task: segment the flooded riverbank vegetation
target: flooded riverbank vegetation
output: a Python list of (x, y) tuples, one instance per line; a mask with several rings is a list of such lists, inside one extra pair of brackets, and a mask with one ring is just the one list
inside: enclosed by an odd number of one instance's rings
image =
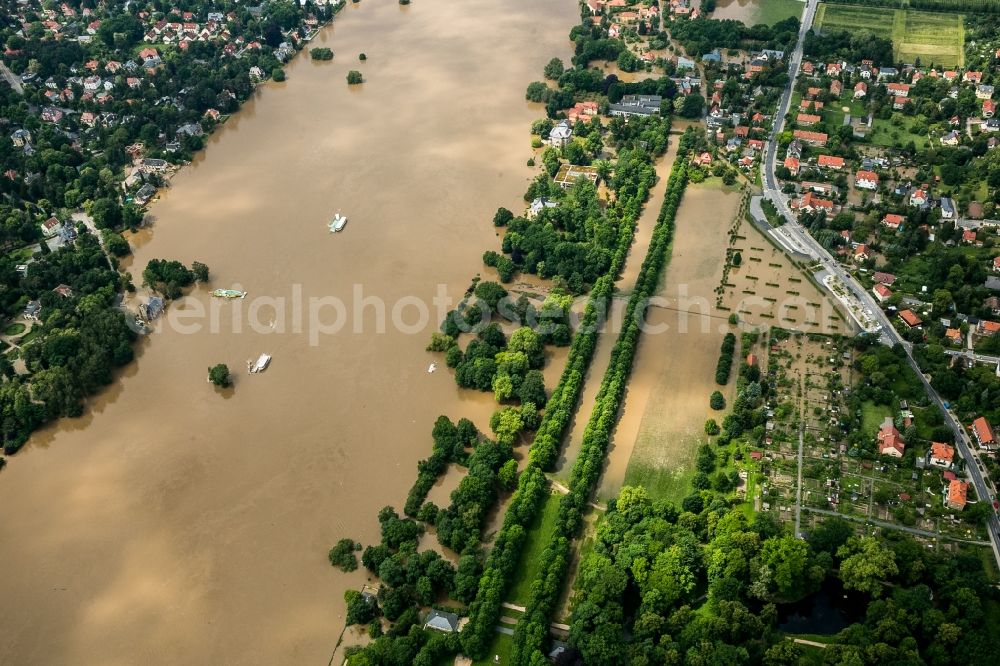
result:
[[(596, 113), (571, 125), (572, 139), (545, 147), (540, 160), (543, 171), (530, 184), (524, 200), (533, 204), (523, 216), (499, 209), (493, 224), (504, 231), (500, 252), (487, 251), (483, 263), (497, 271), (500, 282), (475, 278), (462, 302), (448, 315), (427, 349), (443, 354), (460, 387), (492, 392), (499, 405), (491, 421), (492, 439), (440, 416), (434, 428), (432, 456), (418, 465), (418, 477), (404, 507), (413, 533), (405, 543), (383, 543), (365, 550), (364, 564), (381, 582), (378, 594), (368, 598), (395, 625), (361, 650), (350, 650), (352, 663), (426, 663), (460, 650), (472, 658), (485, 658), (500, 614), (500, 607), (525, 543), (525, 535), (550, 492), (546, 472), (553, 469), (565, 433), (575, 411), (603, 321), (630, 248), (638, 217), (656, 179), (653, 161), (666, 150), (670, 125), (668, 114), (603, 121)], [(613, 418), (627, 378), (639, 331), (640, 308), (657, 282), (670, 238), (670, 226), (684, 186), (685, 165), (680, 161), (672, 172), (666, 197), (637, 286), (629, 302), (627, 328), (616, 346), (613, 365), (602, 388), (600, 413), (575, 470), (569, 497), (560, 504), (559, 534), (571, 534), (579, 527), (572, 517), (592, 491)], [(578, 68), (562, 71), (550, 62), (544, 74), (558, 86), (542, 92), (549, 116), (558, 121), (576, 102), (591, 101), (607, 110), (609, 94), (660, 94), (667, 109), (675, 90), (669, 78), (624, 85), (585, 68), (596, 30), (574, 28)], [(421, 582), (419, 565), (410, 577), (383, 570), (385, 561), (406, 565), (430, 554), (416, 552), (417, 536), (424, 529), (435, 528), (440, 544), (459, 554), (457, 569), (442, 559), (438, 579)], [(415, 630), (416, 607), (448, 599), (468, 605), (468, 611), (449, 603), (446, 608), (469, 616), (460, 637)], [(430, 488), (451, 462), (469, 467), (445, 510), (423, 501)], [(570, 346), (563, 373), (547, 398), (541, 375), (546, 344)], [(552, 284), (543, 300), (510, 293), (506, 287), (519, 274), (534, 274)], [(503, 520), (484, 559), (483, 518), (510, 489)], [(519, 475), (512, 452), (525, 440), (531, 443)], [(545, 551), (542, 577), (561, 575), (558, 566)], [(573, 314), (573, 297), (589, 293), (582, 313)], [(553, 181), (569, 168), (578, 168), (579, 177), (558, 183)], [(553, 122), (534, 123), (543, 137)], [(580, 319), (575, 331), (570, 327), (571, 315)], [(406, 599), (412, 606), (403, 610), (398, 599)]]

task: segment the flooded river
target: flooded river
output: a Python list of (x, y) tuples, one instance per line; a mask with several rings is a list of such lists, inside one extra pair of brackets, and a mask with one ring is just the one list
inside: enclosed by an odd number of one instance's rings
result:
[[(205, 262), (212, 268), (212, 287), (248, 289), (245, 301), (214, 303), (216, 318), (197, 316), (211, 305), (205, 288), (173, 308), (172, 320), (140, 344), (139, 357), (117, 384), (97, 398), (86, 416), (40, 432), (0, 475), (0, 557), (5, 564), (0, 584), (0, 662), (9, 664), (262, 663), (326, 664), (343, 623), (343, 591), (364, 581), (362, 570), (346, 577), (327, 565), (326, 550), (341, 536), (377, 542), (376, 511), (386, 503), (401, 504), (415, 476), (415, 463), (431, 449), (430, 431), (436, 415), (469, 416), (484, 430), (493, 407), (491, 395), (457, 391), (450, 372), (427, 373), (426, 343), (437, 318), (432, 300), (438, 292), (460, 298), (484, 251), (499, 244), (490, 221), (499, 204), (518, 210), (530, 173), (528, 124), (542, 112), (524, 101), (524, 89), (552, 56), (571, 57), (566, 35), (579, 16), (575, 2), (425, 0), (407, 7), (387, 0), (350, 5), (312, 44), (331, 47), (337, 56), (327, 64), (299, 57), (289, 66), (287, 83), (269, 85), (209, 141), (209, 147), (151, 210), (156, 225), (135, 237), (134, 275), (153, 257)], [(205, 382), (206, 367), (222, 362), (237, 372), (235, 390), (222, 395)], [(269, 370), (247, 376), (244, 362), (264, 352), (274, 355)], [(351, 218), (345, 232), (330, 235), (325, 224), (337, 209)], [(356, 310), (365, 296), (385, 303), (385, 332), (380, 334), (375, 300)], [(367, 82), (349, 89), (344, 79), (349, 69), (361, 69)], [(423, 322), (417, 301), (428, 304), (429, 321)], [(234, 329), (233, 312), (243, 313), (239, 333)]]

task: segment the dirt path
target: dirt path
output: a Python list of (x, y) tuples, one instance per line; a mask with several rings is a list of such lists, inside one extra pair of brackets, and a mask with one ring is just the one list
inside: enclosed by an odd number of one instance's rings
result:
[(557, 463), (555, 475), (558, 479), (568, 480), (571, 468), (581, 447), (583, 433), (594, 407), (597, 393), (610, 360), (611, 353), (621, 328), (621, 322), (627, 302), (626, 296), (633, 290), (643, 261), (648, 251), (653, 229), (662, 204), (667, 182), (677, 151), (676, 141), (672, 141), (667, 152), (655, 166), (658, 179), (638, 220), (636, 233), (621, 277), (616, 284), (617, 291), (611, 305), (610, 312), (598, 341), (597, 348), (585, 378), (582, 396), (565, 441), (562, 453)]

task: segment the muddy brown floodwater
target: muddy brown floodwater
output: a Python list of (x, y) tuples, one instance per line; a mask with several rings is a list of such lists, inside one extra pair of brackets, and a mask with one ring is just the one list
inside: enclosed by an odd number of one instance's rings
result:
[[(245, 302), (217, 303), (224, 317), (219, 331), (182, 332), (171, 326), (142, 343), (137, 362), (92, 404), (86, 416), (39, 432), (0, 476), (0, 559), (4, 564), (0, 585), (0, 662), (8, 664), (264, 663), (326, 664), (343, 623), (343, 591), (365, 581), (361, 571), (345, 576), (328, 566), (325, 551), (341, 536), (377, 542), (376, 512), (387, 503), (401, 506), (415, 475), (415, 463), (431, 450), (430, 430), (437, 415), (470, 416), (483, 429), (493, 408), (491, 395), (457, 391), (451, 372), (426, 373), (431, 356), (423, 351), (436, 320), (412, 332), (375, 333), (375, 309), (368, 308), (362, 334), (349, 325), (310, 344), (309, 298), (339, 297), (351, 315), (355, 285), (391, 306), (408, 295), (430, 304), (439, 283), (456, 299), (481, 267), (479, 255), (499, 244), (490, 223), (497, 205), (519, 210), (528, 179), (529, 123), (543, 112), (524, 101), (524, 89), (552, 56), (571, 57), (567, 33), (579, 16), (576, 2), (521, 0), (424, 1), (405, 8), (389, 0), (351, 5), (312, 44), (332, 47), (335, 61), (317, 64), (302, 55), (289, 66), (287, 83), (268, 85), (218, 132), (203, 155), (174, 179), (173, 187), (152, 210), (156, 226), (135, 238), (134, 274), (152, 257), (203, 261), (212, 268), (212, 287), (240, 286), (250, 292)], [(248, 314), (257, 296), (289, 300), (285, 313), (260, 310), (261, 331), (234, 332), (228, 322), (233, 309)], [(221, 396), (205, 381), (206, 367), (221, 361), (237, 371), (234, 393)], [(273, 355), (271, 367), (261, 375), (246, 375), (243, 364), (264, 351)], [(330, 235), (325, 224), (338, 208), (351, 218), (345, 232)], [(210, 302), (204, 288), (174, 312), (193, 313)], [(367, 83), (349, 89), (344, 79), (349, 68), (363, 71)], [(301, 293), (305, 321), (299, 333), (295, 327), (294, 294)], [(406, 324), (417, 324), (417, 308), (404, 309)], [(334, 307), (324, 307), (322, 321), (334, 321)]]

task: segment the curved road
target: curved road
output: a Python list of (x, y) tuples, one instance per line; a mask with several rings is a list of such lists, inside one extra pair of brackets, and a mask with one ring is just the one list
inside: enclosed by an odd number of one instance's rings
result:
[[(880, 341), (889, 346), (900, 344), (906, 352), (909, 364), (920, 379), (928, 396), (943, 413), (947, 424), (955, 434), (955, 442), (960, 454), (967, 462), (966, 471), (980, 501), (991, 502), (996, 490), (980, 470), (974, 446), (967, 433), (951, 412), (944, 407), (943, 401), (916, 364), (912, 354), (912, 345), (902, 339), (872, 295), (845, 270), (802, 226), (789, 208), (787, 197), (780, 191), (775, 174), (777, 151), (777, 137), (783, 127), (801, 62), (804, 39), (812, 24), (820, 0), (807, 0), (795, 49), (790, 55), (789, 80), (778, 106), (772, 131), (765, 148), (763, 181), (765, 197), (773, 203), (778, 211), (788, 222), (780, 228), (796, 238), (822, 265), (825, 270), (839, 278), (880, 326)], [(987, 526), (994, 557), (1000, 567), (1000, 521), (995, 513), (989, 517)]]

